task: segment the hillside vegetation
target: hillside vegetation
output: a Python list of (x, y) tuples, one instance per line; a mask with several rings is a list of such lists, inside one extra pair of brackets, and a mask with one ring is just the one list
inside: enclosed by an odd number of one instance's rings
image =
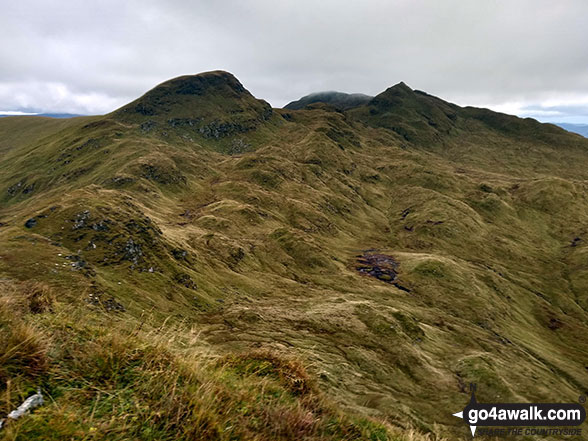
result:
[(218, 71), (172, 79), (110, 115), (59, 120), (39, 117), (5, 117), (0, 122), (0, 419), (40, 386), (48, 398), (45, 406), (2, 429), (7, 439), (293, 439), (372, 440), (469, 439), (468, 428), (451, 414), (463, 409), (469, 398), (468, 383), (477, 383), (480, 402), (575, 402), (588, 388), (588, 140), (557, 127), (486, 110), (456, 106), (400, 83), (363, 104), (345, 110), (319, 101), (301, 110), (275, 109), (252, 96), (233, 75)]

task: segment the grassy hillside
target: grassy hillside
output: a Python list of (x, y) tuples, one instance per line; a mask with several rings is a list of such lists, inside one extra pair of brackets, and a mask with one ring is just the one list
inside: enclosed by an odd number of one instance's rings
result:
[(98, 439), (389, 439), (466, 439), (467, 427), (452, 415), (468, 402), (467, 383), (478, 382), (478, 400), (492, 402), (571, 401), (588, 392), (587, 188), (588, 140), (555, 127), (479, 109), (460, 108), (400, 83), (363, 105), (346, 111), (318, 104), (304, 110), (273, 109), (253, 97), (230, 73), (214, 72), (171, 80), (110, 115), (57, 120), (16, 116), (0, 120), (0, 283), (4, 342), (0, 376), (1, 416), (39, 386), (52, 399), (31, 417), (10, 424), (5, 433), (13, 439), (49, 438)]

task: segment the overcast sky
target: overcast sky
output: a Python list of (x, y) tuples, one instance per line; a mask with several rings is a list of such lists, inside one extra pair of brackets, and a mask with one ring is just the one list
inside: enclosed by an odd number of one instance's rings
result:
[(550, 121), (588, 122), (588, 0), (237, 0), (21, 0), (3, 1), (0, 14), (0, 110), (28, 112), (106, 113), (126, 103), (160, 82), (179, 75), (222, 69), (233, 72), (254, 95), (279, 107), (308, 93), (325, 90), (376, 94), (399, 81), (461, 105), (474, 105)]

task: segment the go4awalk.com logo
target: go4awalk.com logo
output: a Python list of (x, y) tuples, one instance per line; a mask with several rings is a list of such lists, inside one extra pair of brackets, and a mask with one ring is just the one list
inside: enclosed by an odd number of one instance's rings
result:
[[(572, 403), (478, 403), (475, 396), (476, 384), (470, 384), (471, 396), (470, 401), (463, 411), (452, 414), (462, 419), (469, 426), (473, 437), (476, 433), (476, 429), (480, 427), (479, 435), (502, 436), (512, 435), (573, 436), (581, 435), (582, 428), (577, 427), (585, 421), (586, 412), (582, 404)], [(579, 403), (584, 403), (586, 399), (582, 396)]]

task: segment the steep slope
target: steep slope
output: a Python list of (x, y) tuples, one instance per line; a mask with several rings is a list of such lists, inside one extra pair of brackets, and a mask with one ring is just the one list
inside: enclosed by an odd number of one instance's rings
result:
[(402, 82), (377, 95), (366, 106), (357, 109), (355, 115), (370, 126), (381, 127), (394, 131), (406, 140), (422, 144), (439, 141), (442, 136), (450, 133), (455, 127), (457, 116), (457, 106), (448, 103), (418, 91), (414, 91)]
[[(205, 117), (209, 123), (213, 117), (226, 118), (232, 114), (237, 114), (243, 123), (251, 124), (267, 119), (272, 113), (271, 107), (266, 103), (253, 97), (234, 76), (227, 72), (221, 71), (213, 71), (201, 74), (182, 76), (165, 82), (157, 86), (141, 97), (118, 110), (114, 112), (113, 117), (122, 119), (142, 121), (145, 116), (152, 117), (159, 122), (164, 122), (171, 118), (192, 119), (198, 122)], [(244, 125), (242, 129), (250, 128)]]
[(271, 106), (267, 102), (254, 98), (232, 74), (222, 71), (214, 71), (196, 75), (179, 77), (160, 84), (138, 99), (114, 112), (111, 117), (118, 121), (139, 124), (141, 129), (145, 133), (155, 132), (164, 137), (174, 135), (191, 140), (195, 137), (206, 140), (217, 141), (216, 145), (227, 148), (226, 139), (239, 134), (240, 145), (230, 144), (228, 148), (241, 152), (250, 145), (244, 140), (253, 132), (258, 131), (263, 132), (264, 126), (271, 124), (273, 113)]
[[(154, 411), (130, 409), (129, 404), (143, 395), (153, 405), (155, 396), (119, 380), (117, 365), (125, 375), (135, 375), (134, 365), (152, 352), (143, 340), (132, 343), (138, 349), (116, 352), (114, 367), (92, 375), (81, 372), (79, 364), (89, 363), (63, 353), (63, 329), (73, 329), (75, 343), (83, 349), (94, 341), (111, 341), (108, 331), (147, 340), (164, 332), (166, 361), (186, 384), (177, 364), (214, 354), (246, 361), (228, 369), (238, 385), (211, 382), (233, 398), (252, 380), (255, 395), (230, 404), (230, 410), (214, 407), (215, 427), (238, 427), (238, 412), (254, 409), (252, 422), (280, 419), (263, 407), (277, 396), (288, 428), (266, 428), (262, 439), (291, 439), (293, 432), (318, 439), (328, 433), (329, 423), (322, 417), (343, 411), (312, 405), (320, 394), (343, 404), (345, 415), (330, 439), (394, 439), (389, 424), (461, 439), (469, 436), (464, 424), (451, 415), (469, 400), (466, 384), (478, 382), (478, 399), (488, 401), (573, 401), (588, 392), (588, 268), (586, 266), (588, 141), (554, 127), (480, 109), (461, 108), (400, 84), (348, 112), (318, 105), (304, 110), (275, 110), (264, 120), (264, 104), (253, 98), (228, 73), (209, 73), (170, 81), (109, 116), (69, 121), (67, 126), (47, 128), (43, 119), (23, 120), (17, 117), (0, 120), (0, 140), (25, 123), (37, 135), (14, 142), (0, 160), (0, 276), (13, 286), (26, 279), (45, 284), (56, 294), (54, 310), (23, 315), (47, 334), (47, 355), (38, 370), (4, 375), (11, 380), (12, 404), (40, 383), (57, 398), (32, 425), (41, 432), (47, 419), (55, 421), (64, 402), (78, 403), (81, 410), (69, 416), (81, 426), (94, 414), (106, 435), (115, 433), (123, 418), (113, 414), (109, 396), (96, 393), (107, 386), (111, 392), (125, 389), (133, 397), (120, 403), (133, 416), (127, 430), (140, 437), (139, 429), (158, 421)], [(299, 394), (286, 379), (305, 376), (284, 361), (298, 357), (317, 380), (316, 394)], [(218, 137), (208, 137), (199, 130), (213, 121), (250, 125), (248, 130), (228, 130)], [(250, 146), (244, 153), (221, 148), (243, 138)], [(156, 364), (140, 372), (143, 380), (166, 368)], [(179, 118), (194, 121), (192, 126), (173, 126), (169, 119)], [(75, 310), (76, 326), (59, 311)], [(73, 385), (63, 380), (66, 371), (80, 380)], [(272, 384), (266, 395), (260, 375)], [(73, 429), (63, 428), (64, 437), (75, 437)], [(151, 115), (136, 111), (152, 105)], [(262, 349), (263, 354), (247, 358), (251, 351)], [(14, 355), (11, 362), (17, 367), (22, 360)]]

